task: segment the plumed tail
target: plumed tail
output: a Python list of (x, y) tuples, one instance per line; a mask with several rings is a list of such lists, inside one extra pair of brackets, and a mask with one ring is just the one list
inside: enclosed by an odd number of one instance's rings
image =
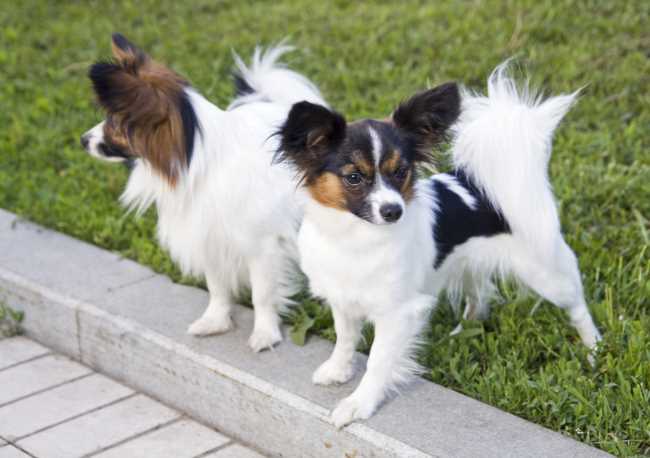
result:
[(569, 94), (544, 99), (525, 84), (520, 85), (509, 75), (507, 61), (495, 69), (488, 79), (487, 96), (464, 91), (462, 98), (462, 114), (454, 129), (452, 156), (455, 167), (463, 170), (485, 194), (496, 209), (502, 212), (514, 235), (525, 238), (532, 248), (543, 252), (553, 246), (559, 234), (559, 220), (556, 206), (548, 176), (548, 164), (550, 157), (553, 134), (560, 121), (576, 100), (579, 91)]
[(302, 75), (287, 68), (279, 60), (282, 55), (294, 49), (282, 42), (277, 45), (266, 48), (256, 47), (249, 66), (233, 51), (236, 68), (234, 75), (235, 86), (237, 93), (237, 98), (230, 104), (228, 110), (247, 103), (263, 101), (283, 104), (289, 106), (301, 101), (306, 100), (310, 102), (327, 106), (319, 90), (312, 82)]

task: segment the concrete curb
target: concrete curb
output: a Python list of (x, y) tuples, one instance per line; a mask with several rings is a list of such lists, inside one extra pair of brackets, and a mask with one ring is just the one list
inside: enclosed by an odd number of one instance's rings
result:
[[(432, 383), (417, 381), (400, 397), (386, 404), (381, 412), (367, 422), (354, 424), (339, 432), (328, 422), (327, 414), (337, 401), (352, 391), (358, 379), (341, 387), (315, 387), (309, 382), (312, 371), (327, 358), (332, 344), (314, 337), (304, 348), (285, 342), (275, 350), (254, 355), (244, 343), (252, 327), (252, 311), (240, 306), (235, 313), (236, 330), (223, 336), (197, 339), (184, 333), (191, 320), (199, 316), (208, 300), (203, 290), (178, 285), (140, 265), (93, 246), (24, 221), (0, 209), (0, 300), (27, 313), (24, 325), (27, 335), (162, 401), (218, 429), (273, 456), (349, 457), (507, 457), (594, 457), (610, 455)], [(357, 355), (360, 366), (365, 360), (364, 355)]]

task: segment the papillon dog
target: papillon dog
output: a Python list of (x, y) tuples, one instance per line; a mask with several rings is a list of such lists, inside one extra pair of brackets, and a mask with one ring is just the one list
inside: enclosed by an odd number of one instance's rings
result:
[(231, 310), (234, 299), (245, 289), (250, 288), (255, 311), (254, 328), (248, 344), (255, 352), (270, 347), (282, 340), (278, 311), (301, 286), (297, 271), (295, 242), (301, 211), (295, 197), (295, 181), (292, 171), (272, 166), (273, 153), (277, 148), (277, 139), (272, 135), (285, 119), (293, 103), (304, 100), (320, 104), (325, 103), (316, 87), (304, 77), (277, 64), (277, 60), (288, 48), (281, 45), (263, 52), (256, 50), (249, 68), (236, 56), (238, 71), (236, 77), (237, 97), (227, 110), (220, 109), (203, 97), (181, 76), (151, 58), (120, 34), (112, 36), (113, 60), (98, 62), (90, 67), (89, 75), (99, 103), (106, 113), (106, 119), (80, 137), (83, 147), (94, 157), (113, 162), (131, 162), (133, 166), (120, 202), (140, 214), (154, 204), (157, 211), (157, 236), (184, 274), (205, 278), (209, 291), (209, 304), (203, 315), (189, 327), (188, 333), (199, 336), (222, 333), (232, 328)]
[[(339, 428), (358, 419), (369, 418), (389, 393), (420, 369), (412, 358), (419, 334), (442, 289), (453, 298), (468, 297), (465, 318), (485, 316), (495, 277), (511, 275), (557, 306), (566, 309), (584, 344), (593, 349), (600, 337), (585, 303), (576, 257), (561, 235), (557, 209), (547, 174), (553, 131), (575, 100), (577, 93), (542, 99), (529, 90), (519, 88), (502, 65), (489, 77), (487, 97), (460, 90), (454, 82), (421, 92), (399, 105), (388, 119), (347, 122), (343, 116), (323, 106), (305, 101), (294, 105), (278, 135), (282, 138), (276, 160), (289, 162), (297, 171), (307, 195), (304, 218), (297, 238), (302, 267), (314, 295), (324, 298), (332, 309), (337, 339), (332, 355), (313, 374), (313, 383), (326, 385), (347, 382), (354, 374), (353, 357), (364, 319), (374, 323), (375, 335), (364, 376), (357, 388), (332, 411), (332, 422)], [(446, 131), (453, 126), (452, 157), (455, 170), (418, 180), (416, 166), (432, 160), (431, 149), (445, 138)]]

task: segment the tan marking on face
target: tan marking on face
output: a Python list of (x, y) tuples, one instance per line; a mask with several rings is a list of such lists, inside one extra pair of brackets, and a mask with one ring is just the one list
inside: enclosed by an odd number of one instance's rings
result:
[[(380, 165), (381, 174), (387, 177), (393, 176), (399, 169), (401, 167), (406, 165), (402, 158), (399, 150), (392, 150), (386, 158), (382, 162)], [(409, 201), (413, 198), (414, 194), (412, 170), (408, 168), (407, 173), (400, 186), (399, 190), (405, 202)]]
[(382, 162), (380, 165), (380, 170), (382, 174), (387, 175), (391, 175), (395, 173), (399, 168), (402, 164), (401, 155), (398, 150), (392, 150), (386, 158)]
[(342, 210), (346, 210), (346, 204), (345, 191), (340, 178), (335, 174), (331, 172), (326, 172), (316, 178), (313, 182), (307, 186), (312, 197), (321, 204), (325, 206)]
[(409, 169), (405, 178), (400, 188), (400, 192), (405, 202), (408, 202), (413, 199), (414, 195), (414, 189), (413, 174), (411, 169)]
[(374, 176), (375, 171), (375, 167), (373, 163), (368, 161), (364, 155), (360, 151), (356, 151), (352, 153), (351, 158), (354, 164), (363, 175), (370, 178)]

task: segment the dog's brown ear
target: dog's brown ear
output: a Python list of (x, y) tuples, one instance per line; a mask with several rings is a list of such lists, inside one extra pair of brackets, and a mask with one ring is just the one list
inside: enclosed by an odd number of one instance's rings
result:
[(125, 139), (132, 154), (146, 159), (154, 169), (172, 185), (176, 183), (179, 177), (189, 164), (193, 146), (195, 132), (198, 127), (197, 119), (185, 90), (187, 84), (184, 79), (170, 69), (154, 61), (141, 50), (119, 34), (114, 34), (112, 40), (114, 61), (97, 63), (91, 66), (89, 73), (99, 103), (107, 111), (113, 132)]
[(148, 55), (122, 35), (118, 33), (114, 33), (112, 36), (112, 42), (111, 44), (113, 57), (115, 58), (116, 62), (126, 70), (135, 73), (140, 68), (147, 63), (150, 59)]

